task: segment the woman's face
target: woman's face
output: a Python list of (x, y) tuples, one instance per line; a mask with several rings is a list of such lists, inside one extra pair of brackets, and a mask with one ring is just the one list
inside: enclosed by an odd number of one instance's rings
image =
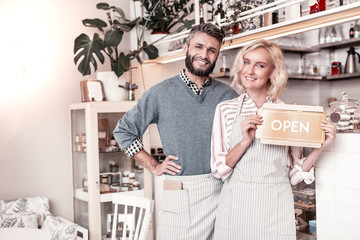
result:
[(245, 54), (243, 58), (244, 64), (240, 73), (240, 78), (244, 86), (247, 91), (263, 92), (267, 93), (268, 87), (268, 83), (271, 74), (273, 70), (273, 66), (270, 54), (268, 51), (263, 48), (257, 48), (257, 49), (250, 51)]

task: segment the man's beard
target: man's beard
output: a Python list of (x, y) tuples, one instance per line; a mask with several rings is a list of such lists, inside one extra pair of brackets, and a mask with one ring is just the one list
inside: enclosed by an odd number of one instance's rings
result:
[[(186, 67), (190, 73), (194, 74), (196, 76), (201, 77), (205, 77), (209, 76), (210, 72), (211, 74), (214, 68), (215, 68), (216, 62), (215, 62), (211, 64), (204, 70), (199, 69), (195, 69), (193, 64), (194, 60), (195, 57), (192, 57), (187, 50), (186, 54), (186, 58), (185, 61)], [(207, 59), (201, 59), (204, 61), (211, 62)]]

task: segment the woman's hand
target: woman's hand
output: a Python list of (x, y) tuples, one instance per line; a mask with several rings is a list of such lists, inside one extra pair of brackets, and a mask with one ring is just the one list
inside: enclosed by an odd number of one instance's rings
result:
[(261, 115), (256, 114), (251, 114), (253, 115), (249, 115), (245, 120), (241, 122), (241, 125), (243, 137), (242, 141), (248, 146), (250, 145), (253, 140), (255, 136), (256, 128), (257, 130), (257, 125), (262, 125), (263, 120)]
[(325, 137), (325, 141), (323, 145), (322, 146), (323, 149), (330, 145), (335, 139), (336, 137), (336, 129), (335, 125), (331, 122), (326, 120), (322, 120), (321, 127), (325, 132), (326, 136)]

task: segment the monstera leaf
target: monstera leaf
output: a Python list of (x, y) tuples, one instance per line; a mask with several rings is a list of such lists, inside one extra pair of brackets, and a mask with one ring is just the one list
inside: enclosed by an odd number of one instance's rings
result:
[(83, 25), (87, 27), (93, 27), (98, 29), (103, 32), (104, 31), (103, 28), (107, 27), (106, 21), (105, 23), (103, 20), (96, 18), (94, 19), (86, 19), (82, 20)]
[(131, 66), (130, 61), (130, 55), (125, 55), (125, 54), (121, 52), (119, 56), (119, 58), (118, 62), (112, 62), (111, 65), (112, 71), (114, 71), (117, 76), (120, 76), (125, 72), (129, 70)]
[(78, 64), (78, 69), (82, 74), (83, 76), (91, 74), (90, 64), (92, 64), (96, 72), (97, 68), (97, 62), (94, 56), (94, 54), (103, 65), (104, 61), (104, 56), (101, 51), (103, 51), (105, 47), (104, 41), (101, 39), (97, 33), (95, 33), (92, 40), (85, 34), (81, 34), (75, 39), (74, 52), (76, 55), (74, 59), (75, 64)]

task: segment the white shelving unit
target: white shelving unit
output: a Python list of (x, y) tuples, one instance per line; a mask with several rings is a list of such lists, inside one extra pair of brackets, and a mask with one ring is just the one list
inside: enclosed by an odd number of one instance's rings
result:
[[(316, 13), (267, 26), (247, 31), (225, 38), (223, 43), (222, 50), (227, 50), (241, 47), (259, 38), (269, 39), (274, 39), (329, 26), (355, 20), (360, 18), (359, 12), (360, 10), (360, 2), (358, 1), (353, 3)], [(298, 4), (306, 0), (286, 1), (288, 0), (280, 0), (272, 3), (260, 6), (241, 13), (240, 18), (237, 19), (237, 22), (244, 20), (283, 8), (288, 7), (294, 4)], [(181, 50), (177, 50), (171, 52), (163, 53), (159, 58), (151, 60), (146, 60), (145, 63), (159, 63), (164, 64), (185, 59), (185, 53)], [(172, 42), (179, 39), (183, 39), (187, 37), (189, 30), (174, 34), (171, 34), (159, 42), (159, 44)], [(198, 4), (199, 0), (194, 0), (195, 4), (195, 13), (199, 11)], [(223, 22), (222, 21), (221, 26), (226, 26), (227, 23)], [(197, 18), (195, 22), (199, 22)]]
[[(152, 198), (152, 190), (153, 186), (151, 173), (147, 169), (141, 170), (135, 168), (134, 160), (126, 156), (123, 151), (104, 151), (99, 149), (110, 140), (113, 131), (119, 119), (121, 119), (126, 112), (136, 105), (136, 101), (106, 102), (93, 102), (79, 103), (70, 105), (71, 136), (72, 147), (71, 145), (72, 157), (71, 161), (72, 167), (73, 184), (74, 218), (76, 223), (89, 229), (89, 240), (98, 240), (105, 239), (107, 232), (107, 215), (112, 213), (112, 196), (117, 195), (129, 194)], [(100, 193), (100, 175), (109, 174), (109, 161), (115, 161), (119, 166), (119, 172), (127, 171), (136, 173), (136, 180), (140, 181), (141, 190), (122, 192), (112, 192)], [(149, 129), (142, 136), (145, 149), (150, 152), (149, 137)], [(147, 239), (153, 240), (153, 227), (151, 221)], [(86, 141), (81, 143), (81, 148), (76, 147), (79, 142), (79, 135), (83, 136), (83, 142), (85, 135)], [(87, 179), (87, 192), (83, 188), (83, 179), (85, 175)]]
[[(108, 193), (104, 194), (100, 194), (100, 202), (103, 203), (107, 202), (111, 202), (114, 195), (132, 195), (142, 197), (145, 195), (145, 191), (142, 189), (140, 190), (124, 192)], [(89, 197), (88, 193), (83, 190), (82, 188), (77, 188), (79, 189), (75, 189), (75, 198), (82, 201), (87, 202), (89, 202)]]

